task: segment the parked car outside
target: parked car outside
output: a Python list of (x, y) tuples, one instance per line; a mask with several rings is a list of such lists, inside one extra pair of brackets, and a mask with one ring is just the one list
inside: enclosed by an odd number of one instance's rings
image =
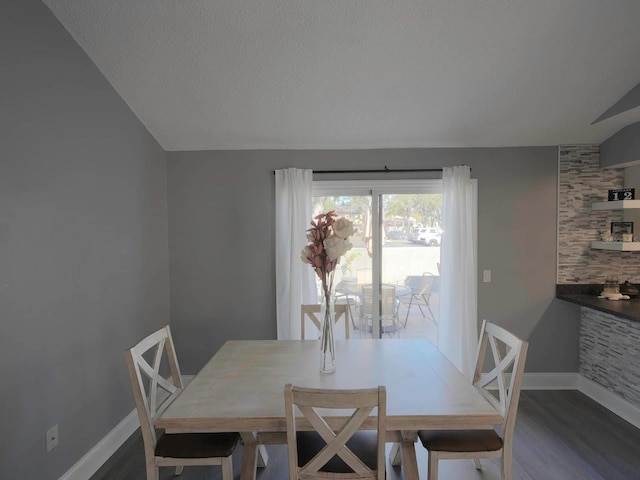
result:
[(405, 237), (405, 233), (399, 230), (390, 230), (387, 234), (387, 238), (393, 240), (403, 240)]
[(422, 244), (432, 246), (437, 246), (441, 244), (441, 231), (435, 228), (426, 228), (420, 230), (426, 230), (418, 235), (418, 242)]
[(419, 236), (424, 233), (429, 229), (425, 228), (417, 228), (412, 230), (410, 234), (408, 239), (413, 243), (420, 243)]

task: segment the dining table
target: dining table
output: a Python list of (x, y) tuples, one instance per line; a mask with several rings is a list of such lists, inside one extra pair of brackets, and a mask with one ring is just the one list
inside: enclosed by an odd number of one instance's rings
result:
[[(331, 374), (320, 373), (320, 348), (318, 340), (230, 340), (223, 345), (157, 420), (156, 426), (170, 433), (205, 432), (241, 432), (243, 444), (240, 478), (246, 480), (255, 479), (257, 467), (266, 465), (268, 458), (265, 444), (286, 444), (286, 427), (284, 403), (284, 386), (289, 383), (300, 386), (331, 389), (347, 389), (368, 388), (384, 385), (387, 391), (386, 441), (393, 444), (389, 458), (393, 465), (402, 465), (405, 480), (419, 479), (415, 447), (418, 431), (425, 429), (489, 429), (502, 422), (503, 418), (497, 411), (433, 344), (423, 339), (336, 339), (336, 371)], [(339, 412), (328, 418), (328, 424), (336, 428), (344, 419)], [(363, 429), (376, 429), (375, 416), (363, 424)], [(299, 429), (312, 429), (300, 416)]]

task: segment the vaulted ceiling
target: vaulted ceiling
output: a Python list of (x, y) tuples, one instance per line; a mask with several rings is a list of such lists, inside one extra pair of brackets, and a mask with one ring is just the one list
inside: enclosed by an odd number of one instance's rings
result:
[(301, 148), (474, 147), (551, 145), (575, 143), (601, 143), (621, 128), (640, 119), (638, 106), (591, 124), (640, 82), (640, 1), (636, 0), (421, 0), (43, 0), (165, 150)]

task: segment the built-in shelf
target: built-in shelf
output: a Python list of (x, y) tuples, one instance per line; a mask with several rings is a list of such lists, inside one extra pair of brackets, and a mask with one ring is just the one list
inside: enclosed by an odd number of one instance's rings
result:
[(618, 251), (640, 251), (640, 242), (613, 242), (591, 241), (591, 249), (598, 249)]
[[(640, 200), (637, 200), (626, 200), (614, 201), (598, 202), (592, 203), (592, 211), (620, 210), (629, 209), (640, 209)], [(640, 242), (614, 242), (592, 241), (591, 246), (592, 249), (598, 249), (614, 251), (640, 251)]]
[(592, 204), (592, 211), (612, 210), (631, 209), (636, 209), (640, 208), (640, 200), (621, 200), (619, 201), (614, 201), (596, 202)]

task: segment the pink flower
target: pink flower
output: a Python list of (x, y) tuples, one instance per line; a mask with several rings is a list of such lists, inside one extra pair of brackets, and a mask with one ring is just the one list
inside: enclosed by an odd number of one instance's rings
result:
[(313, 253), (309, 245), (308, 245), (303, 248), (303, 249), (301, 253), (301, 260), (305, 263), (310, 264), (312, 263)]
[(340, 257), (353, 247), (348, 237), (354, 233), (353, 224), (350, 220), (343, 218), (336, 219), (336, 214), (333, 210), (316, 216), (310, 223), (312, 227), (308, 229), (306, 237), (309, 242), (301, 252), (301, 260), (311, 265), (322, 282), (323, 290), (326, 294), (331, 290), (332, 286), (327, 284), (328, 274), (334, 271)]

